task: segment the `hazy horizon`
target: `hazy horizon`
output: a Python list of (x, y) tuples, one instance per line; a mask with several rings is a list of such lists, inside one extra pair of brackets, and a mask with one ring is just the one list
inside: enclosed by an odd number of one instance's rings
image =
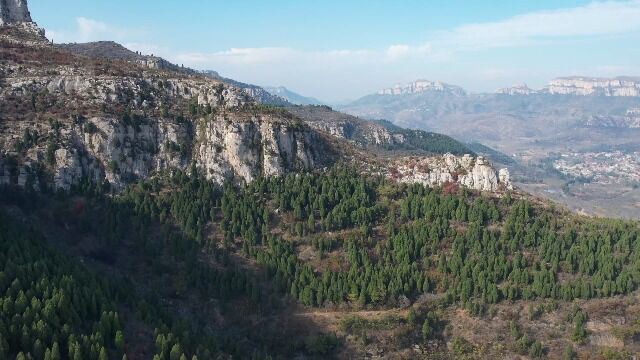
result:
[(250, 0), (241, 4), (215, 1), (197, 5), (195, 1), (168, 3), (145, 1), (130, 3), (121, 0), (99, 3), (88, 3), (77, 0), (56, 1), (30, 0), (32, 18), (46, 29), (48, 37), (56, 42), (81, 42), (113, 40), (131, 49), (164, 57), (173, 62), (201, 70), (214, 70), (226, 77), (263, 86), (284, 86), (303, 95), (330, 102), (359, 98), (383, 88), (420, 79), (436, 80), (460, 86), (472, 92), (493, 92), (498, 88), (524, 83), (533, 88), (542, 88), (551, 78), (574, 75), (608, 77), (623, 75), (640, 76), (640, 48), (628, 45), (640, 42), (640, 1), (545, 1), (521, 3), (486, 2), (469, 4), (462, 1), (424, 3), (417, 1), (394, 2), (326, 1), (313, 4), (283, 1), (268, 4)]

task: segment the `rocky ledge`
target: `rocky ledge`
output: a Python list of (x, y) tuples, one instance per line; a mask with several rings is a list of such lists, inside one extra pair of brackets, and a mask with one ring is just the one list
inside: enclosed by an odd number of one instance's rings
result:
[(586, 77), (564, 77), (551, 80), (545, 88), (538, 90), (531, 89), (524, 85), (519, 85), (507, 88), (497, 89), (496, 94), (517, 95), (546, 94), (584, 96), (634, 97), (640, 97), (640, 78), (633, 77), (600, 78)]
[(396, 160), (389, 168), (388, 176), (392, 179), (402, 182), (411, 183), (419, 183), (429, 186), (446, 186), (450, 184), (454, 184), (475, 190), (496, 192), (497, 191), (512, 190), (512, 186), (508, 169), (502, 169), (497, 172), (483, 156), (474, 157), (470, 155), (466, 155), (459, 157), (448, 153), (443, 156), (435, 157), (409, 157)]

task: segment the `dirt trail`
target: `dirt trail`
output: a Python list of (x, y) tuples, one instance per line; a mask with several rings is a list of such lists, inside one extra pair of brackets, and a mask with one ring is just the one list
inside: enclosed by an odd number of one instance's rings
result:
[(292, 314), (295, 317), (304, 318), (310, 321), (326, 331), (338, 332), (339, 330), (341, 320), (351, 316), (355, 316), (370, 320), (378, 320), (390, 315), (394, 316), (405, 317), (409, 309), (367, 310), (357, 311), (327, 311), (319, 309), (315, 311), (310, 311), (296, 312)]
[(351, 311), (325, 311), (321, 310), (301, 312), (292, 314), (295, 316), (308, 317), (338, 317), (355, 316), (359, 316), (364, 318), (368, 318), (381, 317), (386, 315), (390, 315), (405, 316), (409, 310), (406, 309), (389, 309), (385, 310), (373, 310)]

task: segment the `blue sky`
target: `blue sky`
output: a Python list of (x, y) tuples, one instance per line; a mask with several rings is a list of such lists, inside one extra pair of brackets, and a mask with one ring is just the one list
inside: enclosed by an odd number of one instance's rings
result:
[(117, 41), (132, 49), (163, 56), (172, 61), (199, 69), (212, 69), (227, 77), (260, 85), (283, 85), (295, 91), (327, 101), (354, 99), (382, 88), (419, 79), (438, 80), (462, 86), (471, 91), (486, 92), (518, 83), (526, 83), (532, 87), (542, 87), (552, 77), (572, 75), (607, 76), (640, 74), (640, 0), (616, 1), (539, 0), (535, 1), (470, 1), (364, 0), (340, 1), (246, 0), (242, 1), (62, 0), (30, 0), (31, 15), (55, 42)]

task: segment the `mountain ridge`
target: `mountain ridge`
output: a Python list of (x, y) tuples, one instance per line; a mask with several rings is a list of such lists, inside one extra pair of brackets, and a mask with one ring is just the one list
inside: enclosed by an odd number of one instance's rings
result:
[[(106, 184), (114, 191), (120, 191), (128, 184), (168, 169), (188, 170), (191, 164), (205, 173), (207, 178), (218, 183), (229, 181), (250, 182), (260, 176), (280, 175), (292, 171), (314, 171), (334, 162), (338, 153), (345, 158), (357, 158), (358, 163), (367, 166), (377, 162), (374, 158), (353, 148), (349, 140), (318, 128), (290, 113), (286, 100), (279, 98), (276, 107), (260, 98), (261, 93), (273, 97), (262, 88), (223, 78), (213, 72), (199, 72), (172, 66), (150, 66), (145, 57), (129, 51), (114, 42), (57, 47), (47, 43), (11, 45), (6, 45), (1, 50), (6, 58), (29, 62), (29, 66), (18, 66), (11, 60), (7, 64), (8, 75), (1, 90), (7, 100), (2, 104), (4, 125), (1, 140), (5, 152), (1, 154), (2, 182), (41, 189), (50, 187), (67, 191), (86, 180)], [(490, 165), (480, 162), (481, 177), (489, 177), (489, 182), (478, 181), (461, 184), (478, 190), (495, 191), (502, 188), (497, 173)], [(440, 141), (441, 145), (431, 148), (431, 156), (440, 156), (457, 145), (452, 140), (432, 136), (411, 141), (431, 142)], [(408, 133), (394, 137), (374, 129), (370, 134), (383, 138), (370, 140), (374, 145), (401, 144)], [(439, 185), (454, 178), (438, 176), (434, 185)], [(30, 96), (30, 106), (26, 106), (22, 99)], [(78, 109), (69, 117), (68, 108)], [(471, 173), (475, 160), (468, 163)], [(389, 164), (379, 163), (374, 165), (383, 168)], [(52, 121), (41, 122), (42, 116)]]

